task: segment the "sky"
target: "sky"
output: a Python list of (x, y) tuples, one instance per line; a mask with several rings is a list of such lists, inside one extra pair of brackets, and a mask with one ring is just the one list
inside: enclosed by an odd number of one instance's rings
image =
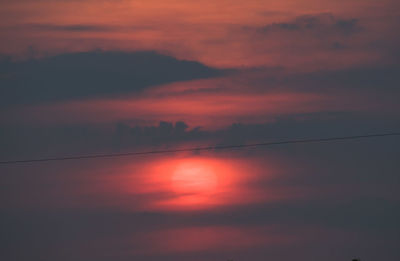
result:
[[(400, 131), (400, 34), (400, 3), (396, 0), (217, 0), (0, 0), (0, 161), (181, 149), (370, 134)], [(234, 260), (292, 260), (399, 260), (400, 178), (400, 138), (395, 136), (341, 142), (296, 144), (233, 150), (187, 151), (139, 156), (0, 165), (0, 256), (2, 260), (80, 261), (175, 260), (201, 261)]]

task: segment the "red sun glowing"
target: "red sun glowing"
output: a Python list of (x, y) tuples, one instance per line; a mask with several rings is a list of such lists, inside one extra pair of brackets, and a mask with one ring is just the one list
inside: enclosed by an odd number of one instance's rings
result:
[(218, 183), (217, 176), (214, 169), (210, 166), (206, 164), (202, 164), (201, 162), (190, 161), (188, 162), (184, 162), (177, 165), (171, 177), (173, 190), (179, 193), (186, 194), (206, 194), (215, 192)]
[(240, 185), (251, 174), (247, 174), (245, 178), (241, 174), (245, 169), (248, 170), (246, 163), (239, 160), (219, 157), (201, 157), (179, 156), (175, 158), (168, 157), (148, 162), (145, 168), (141, 171), (142, 175), (135, 176), (134, 182), (130, 183), (126, 190), (132, 191), (132, 183), (135, 187), (134, 192), (143, 195), (149, 194), (155, 196), (150, 196), (146, 207), (154, 208), (166, 208), (171, 210), (182, 209), (195, 209), (208, 208), (228, 204), (236, 204), (247, 200), (246, 195), (242, 195), (244, 188), (240, 189)]

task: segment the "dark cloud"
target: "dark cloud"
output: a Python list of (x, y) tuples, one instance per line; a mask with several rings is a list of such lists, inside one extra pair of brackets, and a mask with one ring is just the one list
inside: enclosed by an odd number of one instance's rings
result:
[(118, 141), (117, 145), (125, 148), (149, 145), (155, 146), (160, 145), (172, 145), (187, 142), (206, 142), (224, 144), (237, 144), (262, 141), (271, 141), (279, 139), (305, 138), (314, 137), (324, 137), (342, 135), (356, 135), (361, 131), (368, 133), (381, 132), (387, 129), (396, 129), (400, 128), (400, 122), (389, 118), (385, 119), (374, 116), (361, 113), (327, 112), (321, 112), (319, 113), (295, 114), (288, 116), (284, 116), (276, 117), (274, 121), (269, 123), (253, 124), (234, 123), (226, 128), (218, 130), (205, 130), (200, 127), (194, 127), (190, 128), (183, 122), (178, 122), (174, 124), (169, 122), (161, 122), (156, 126), (150, 126), (142, 127), (138, 125), (131, 126), (127, 123), (122, 122), (117, 124), (113, 136)]
[(352, 18), (354, 19), (341, 20), (337, 20), (335, 24), (334, 23), (334, 28), (345, 34), (351, 34), (359, 31), (361, 28), (359, 25), (359, 21), (360, 20)]
[(172, 144), (176, 142), (194, 141), (206, 138), (210, 136), (210, 134), (204, 131), (199, 128), (189, 129), (189, 127), (186, 123), (181, 121), (174, 123), (161, 121), (157, 126), (145, 126), (135, 125), (131, 126), (127, 123), (121, 122), (116, 125), (115, 132), (115, 136), (118, 146), (127, 147), (141, 145), (145, 145)]
[(347, 48), (347, 47), (346, 45), (339, 42), (335, 42), (332, 44), (332, 48), (336, 50), (343, 50)]
[(26, 158), (35, 158), (87, 154), (108, 153), (126, 151), (144, 151), (163, 148), (174, 148), (181, 145), (190, 144), (202, 144), (201, 146), (221, 144), (220, 145), (275, 141), (299, 138), (325, 137), (354, 135), (384, 132), (388, 130), (400, 130), (400, 123), (397, 119), (390, 117), (383, 118), (379, 116), (366, 113), (322, 112), (321, 113), (299, 114), (294, 114), (290, 116), (276, 117), (273, 122), (256, 124), (234, 123), (226, 128), (215, 130), (207, 130), (194, 126), (189, 126), (184, 122), (161, 122), (155, 125), (146, 125), (124, 121), (118, 123), (94, 124), (78, 124), (70, 125), (60, 124), (56, 126), (3, 126), (0, 130), (0, 155), (3, 160), (8, 160)]
[[(374, 95), (378, 92), (381, 97), (394, 97), (400, 95), (400, 66), (396, 63), (379, 63), (373, 65), (369, 64), (354, 66), (346, 68), (330, 69), (317, 69), (310, 72), (304, 72), (298, 73), (289, 71), (284, 68), (274, 71), (267, 68), (263, 69), (257, 69), (249, 70), (250, 76), (247, 76), (251, 81), (253, 88), (259, 91), (280, 91), (284, 90), (316, 93), (325, 94), (335, 94), (343, 91), (356, 92), (360, 95), (374, 93)], [(347, 45), (337, 42), (330, 47), (339, 50), (347, 49)]]
[(317, 35), (330, 34), (335, 33), (343, 35), (351, 35), (358, 32), (362, 30), (362, 28), (359, 24), (359, 20), (354, 18), (350, 19), (341, 19), (337, 18), (331, 14), (319, 14), (315, 15), (306, 15), (298, 17), (291, 21), (285, 22), (273, 23), (257, 29), (261, 33), (286, 32), (288, 33), (293, 32), (309, 32)]
[(64, 54), (56, 56), (17, 62), (3, 59), (0, 63), (0, 86), (1, 95), (0, 102), (2, 106), (17, 104), (26, 104), (88, 98), (102, 96), (127, 94), (140, 91), (150, 86), (194, 79), (213, 77), (221, 75), (222, 71), (208, 67), (197, 62), (180, 60), (153, 52), (136, 52), (132, 53), (120, 52), (104, 52), (98, 51), (80, 53)]
[(400, 87), (400, 67), (396, 64), (387, 65), (361, 66), (343, 69), (331, 70), (320, 70), (309, 73), (297, 74), (291, 75), (282, 79), (282, 83), (286, 83), (293, 87), (295, 85), (297, 89), (307, 89), (321, 92), (333, 90), (348, 90), (379, 91), (381, 96), (390, 93), (399, 95)]

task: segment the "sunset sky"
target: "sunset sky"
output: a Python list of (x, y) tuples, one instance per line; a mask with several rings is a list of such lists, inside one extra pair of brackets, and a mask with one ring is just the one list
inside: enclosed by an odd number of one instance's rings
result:
[[(395, 0), (74, 0), (0, 0), (0, 162), (19, 160), (164, 150), (357, 135), (400, 131), (400, 2)], [(230, 260), (257, 261), (366, 260), (400, 260), (400, 160), (400, 136), (340, 142), (299, 144), (232, 150), (191, 151), (140, 156), (0, 165), (0, 260), (80, 261), (177, 260), (199, 261)]]

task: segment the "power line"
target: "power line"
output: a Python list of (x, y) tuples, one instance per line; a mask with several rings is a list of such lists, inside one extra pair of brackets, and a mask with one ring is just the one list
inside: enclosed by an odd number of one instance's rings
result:
[(29, 163), (34, 163), (55, 161), (78, 160), (87, 159), (110, 158), (133, 156), (145, 155), (158, 154), (163, 154), (181, 152), (200, 151), (223, 150), (235, 149), (250, 148), (255, 147), (291, 144), (308, 143), (316, 143), (329, 142), (349, 140), (362, 139), (395, 136), (400, 136), (400, 132), (394, 132), (390, 133), (386, 133), (374, 134), (351, 136), (347, 136), (324, 138), (302, 139), (286, 140), (282, 141), (259, 143), (246, 144), (230, 145), (222, 145), (203, 147), (197, 147), (182, 149), (156, 150), (151, 151), (133, 152), (124, 153), (106, 154), (99, 154), (83, 155), (63, 157), (46, 158), (34, 159), (16, 160), (4, 161), (0, 161), (0, 165), (16, 164)]

